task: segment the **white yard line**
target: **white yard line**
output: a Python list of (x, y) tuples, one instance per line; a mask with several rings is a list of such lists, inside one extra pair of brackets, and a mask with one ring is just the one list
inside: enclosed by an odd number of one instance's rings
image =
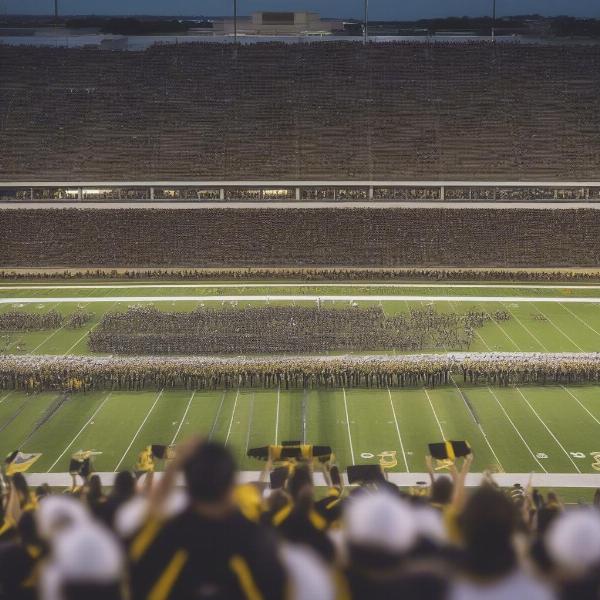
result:
[[(504, 468), (501, 462), (489, 440), (487, 435), (482, 426), (480, 422), (475, 422), (480, 432), (493, 456), (501, 470), (504, 471)], [(458, 391), (462, 399), (469, 414), (471, 414), (471, 410), (468, 403), (466, 398), (462, 390), (456, 383), (451, 374), (450, 378), (457, 391)], [(475, 420), (474, 415), (472, 415), (474, 422)]]
[(154, 408), (161, 397), (163, 393), (164, 389), (162, 389), (157, 396), (153, 404), (149, 410), (141, 424), (135, 434), (120, 460), (116, 466), (114, 471), (117, 471), (127, 455), (145, 424), (150, 416)]
[(222, 408), (227, 392), (227, 390), (224, 390), (222, 395), (221, 398), (220, 403), (214, 418), (208, 438), (210, 442), (211, 441), (213, 437), (216, 427)]
[(600, 332), (598, 331), (594, 328), (590, 326), (587, 322), (580, 318), (577, 314), (572, 311), (561, 302), (559, 304), (563, 309), (569, 313), (574, 317), (581, 323), (593, 332), (599, 336), (600, 336)]
[(438, 417), (432, 402), (429, 394), (426, 388), (424, 386), (423, 390), (425, 393), (431, 408), (436, 421), (442, 436), (442, 440), (446, 440), (446, 437), (441, 424)]
[(350, 426), (350, 422), (347, 403), (346, 392), (345, 387), (342, 388), (343, 393), (343, 397), (346, 417), (347, 430), (350, 447), (352, 463), (354, 466), (355, 462), (355, 459), (352, 439)]
[(278, 445), (278, 432), (279, 424), (280, 402), (280, 383), (277, 388), (276, 412), (275, 431), (275, 445)]
[[(600, 304), (600, 297), (528, 297), (506, 296), (452, 296), (430, 295), (381, 295), (377, 294), (369, 295), (334, 295), (312, 294), (297, 295), (289, 294), (275, 295), (193, 295), (167, 296), (153, 295), (149, 296), (87, 297), (85, 304), (103, 302), (125, 303), (154, 302), (263, 302), (268, 299), (273, 302), (280, 301), (297, 302), (295, 301), (350, 302), (406, 301), (415, 302), (440, 302), (445, 301), (479, 303), (485, 302), (492, 303), (559, 303), (577, 303)], [(0, 298), (0, 304), (73, 303), (81, 303), (82, 297), (50, 297), (36, 298), (30, 297), (8, 298)]]
[(194, 391), (191, 396), (188, 402), (182, 418), (180, 421), (179, 425), (171, 441), (170, 445), (173, 446), (178, 436), (189, 411), (192, 402), (196, 392)]
[(407, 472), (410, 472), (410, 469), (408, 465), (407, 458), (402, 438), (396, 413), (392, 398), (391, 392), (389, 386), (387, 388), (389, 399), (390, 405), (393, 413), (396, 430), (398, 437), (403, 458)]
[(551, 323), (552, 326), (571, 343), (579, 350), (582, 352), (584, 351), (573, 339), (554, 323), (554, 321), (549, 317), (540, 309), (538, 308), (538, 312)]
[(52, 465), (48, 468), (47, 472), (50, 472), (62, 458), (75, 442), (87, 427), (89, 426), (111, 396), (113, 392), (110, 392), (104, 399), (88, 420), (65, 448)]
[(565, 454), (576, 469), (578, 473), (582, 473), (579, 468), (563, 445), (561, 443), (556, 436), (550, 429), (531, 404), (518, 386), (515, 387), (515, 388), (530, 408), (531, 410), (548, 432)]
[(526, 447), (533, 458), (538, 464), (545, 473), (547, 473), (546, 469), (537, 457), (515, 424), (512, 419), (508, 414), (504, 407), (495, 393), (489, 385), (487, 388), (490, 393), (496, 401), (509, 422), (510, 422), (515, 431), (523, 443)]
[(231, 432), (234, 418), (238, 401), (240, 390), (240, 388), (238, 387), (235, 398), (233, 408), (229, 425), (227, 433), (225, 442), (225, 446), (226, 446), (230, 437)]
[(571, 396), (588, 414), (599, 426), (600, 424), (600, 420), (594, 416), (570, 390), (563, 385), (561, 384), (561, 388)]
[[(536, 343), (540, 345), (545, 352), (549, 351), (545, 346), (524, 324), (510, 309), (508, 306), (505, 306), (506, 310), (514, 317), (517, 322), (532, 338)], [(517, 347), (518, 350), (518, 346)]]
[(571, 284), (567, 285), (553, 284), (544, 285), (536, 284), (512, 284), (458, 283), (394, 283), (373, 281), (340, 283), (325, 282), (321, 283), (312, 281), (304, 283), (199, 283), (177, 284), (170, 283), (120, 284), (79, 284), (57, 285), (0, 285), (0, 291), (33, 290), (78, 289), (186, 289), (204, 288), (208, 289), (231, 288), (251, 289), (256, 288), (314, 288), (318, 287), (329, 288), (361, 288), (368, 287), (391, 288), (411, 288), (420, 289), (424, 288), (441, 289), (516, 289), (583, 290), (600, 290), (600, 285), (581, 285)]
[(2, 397), (0, 399), (0, 404), (1, 404), (11, 396), (15, 391), (16, 390), (13, 390), (9, 392)]

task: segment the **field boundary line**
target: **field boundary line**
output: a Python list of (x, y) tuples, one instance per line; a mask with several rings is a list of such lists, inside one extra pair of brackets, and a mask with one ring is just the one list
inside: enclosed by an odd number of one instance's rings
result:
[(600, 336), (600, 332), (599, 332), (588, 323), (582, 319), (575, 313), (569, 309), (561, 302), (558, 302), (559, 306), (568, 312), (585, 326), (593, 332), (599, 336)]
[(510, 314), (514, 317), (517, 322), (532, 338), (536, 343), (540, 345), (545, 352), (550, 352), (547, 348), (522, 322), (517, 316), (517, 315), (512, 312), (508, 306), (503, 301), (503, 304)]
[(172, 446), (175, 442), (179, 434), (186, 417), (196, 392), (196, 390), (194, 390), (188, 402), (185, 410), (175, 434), (170, 444)]
[(355, 458), (354, 454), (352, 438), (351, 434), (350, 423), (345, 387), (342, 387), (344, 404), (346, 417), (347, 430), (349, 441), (351, 454), (352, 464), (355, 465)]
[(549, 473), (537, 457), (514, 422), (507, 412), (502, 404), (496, 394), (490, 386), (487, 386), (487, 388), (490, 393), (494, 398), (500, 407), (502, 411), (532, 456), (545, 473)]
[(17, 303), (26, 304), (55, 304), (80, 303), (83, 299), (87, 300), (87, 304), (112, 302), (117, 303), (164, 302), (245, 302), (250, 301), (263, 302), (267, 300), (275, 302), (317, 301), (328, 302), (349, 302), (353, 301), (375, 303), (379, 301), (436, 302), (491, 303), (501, 304), (512, 303), (569, 303), (600, 304), (600, 297), (550, 297), (540, 296), (536, 297), (514, 296), (456, 296), (376, 294), (338, 295), (316, 294), (245, 295), (237, 294), (235, 295), (190, 295), (168, 296), (161, 295), (143, 296), (113, 296), (75, 297), (69, 296), (32, 298), (34, 297), (0, 298), (0, 305)]
[(227, 392), (227, 390), (224, 390), (221, 396), (220, 403), (215, 414), (208, 438), (210, 442), (213, 437), (214, 433), (216, 429), (216, 425), (218, 421)]
[(164, 392), (164, 388), (160, 390), (160, 391), (155, 400), (135, 434), (132, 439), (129, 445), (114, 470), (117, 471), (122, 463), (126, 457), (128, 453), (151, 414), (154, 408)]
[(600, 290), (600, 285), (570, 284), (566, 285), (554, 284), (531, 284), (517, 283), (513, 284), (459, 283), (440, 283), (436, 282), (428, 283), (417, 282), (413, 283), (367, 282), (360, 283), (350, 282), (345, 283), (333, 282), (314, 283), (314, 281), (303, 283), (292, 282), (288, 283), (275, 283), (271, 282), (260, 283), (233, 283), (229, 282), (217, 283), (201, 283), (177, 284), (173, 283), (157, 284), (152, 283), (130, 284), (97, 284), (37, 285), (33, 284), (0, 286), (0, 291), (32, 290), (79, 289), (142, 289), (146, 288), (185, 289), (204, 288), (208, 289), (229, 288), (295, 288), (306, 287), (311, 288), (320, 287), (339, 288), (366, 287), (419, 289), (420, 288), (445, 289), (513, 289), (586, 290)]
[(388, 385), (387, 388), (390, 404), (394, 418), (395, 426), (400, 444), (401, 450), (403, 457), (407, 473), (410, 473), (410, 469), (408, 465), (407, 458), (400, 430), (395, 408), (392, 399), (391, 391)]
[(581, 475), (581, 471), (570, 455), (556, 436), (550, 429), (538, 413), (531, 404), (518, 386), (514, 387), (519, 393), (528, 405), (532, 411), (549, 433), (563, 451), (575, 468)]
[(236, 410), (240, 392), (240, 388), (238, 387), (237, 389), (232, 412), (226, 437), (224, 445), (226, 446), (229, 440), (232, 428), (234, 418)]
[(4, 401), (8, 399), (15, 391), (16, 390), (12, 390), (10, 391), (2, 397), (0, 399), (0, 404), (4, 403)]
[(584, 352), (583, 348), (582, 348), (569, 336), (560, 328), (555, 324), (553, 320), (544, 313), (541, 309), (536, 307), (536, 308), (541, 315), (549, 321), (552, 326), (581, 352)]
[(50, 472), (62, 458), (71, 447), (81, 434), (90, 424), (106, 403), (112, 395), (111, 391), (103, 400), (88, 420), (65, 448), (52, 465), (48, 468), (47, 472)]
[(589, 415), (596, 423), (600, 425), (600, 420), (594, 416), (582, 402), (567, 388), (563, 385), (561, 383), (560, 387), (572, 397)]
[(423, 391), (424, 391), (429, 403), (436, 421), (442, 435), (443, 440), (446, 440), (446, 437), (434, 407), (429, 394), (427, 390), (427, 388), (423, 387)]
[(481, 423), (478, 418), (476, 418), (472, 408), (470, 407), (467, 399), (461, 388), (457, 384), (451, 374), (450, 378), (457, 391), (458, 391), (468, 411), (471, 415), (474, 421), (497, 463), (500, 467), (502, 471), (506, 471), (503, 466), (485, 432)]

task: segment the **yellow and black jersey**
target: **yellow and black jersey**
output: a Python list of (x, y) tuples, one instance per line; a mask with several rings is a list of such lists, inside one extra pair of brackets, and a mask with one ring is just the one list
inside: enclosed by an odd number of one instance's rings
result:
[(307, 510), (290, 503), (274, 515), (272, 522), (282, 536), (291, 542), (308, 545), (314, 550), (325, 560), (329, 562), (334, 561), (335, 549), (326, 532), (328, 525), (327, 520), (323, 517), (312, 507)]
[(237, 512), (222, 520), (207, 519), (191, 508), (163, 524), (150, 520), (130, 544), (132, 600), (188, 600), (197, 599), (224, 600), (280, 600), (285, 597), (286, 582), (284, 572), (277, 556), (276, 542), (269, 531), (250, 521)]
[(336, 488), (330, 488), (327, 493), (327, 495), (315, 503), (315, 510), (319, 515), (325, 519), (329, 526), (330, 526), (340, 520), (342, 511), (342, 496), (340, 490)]

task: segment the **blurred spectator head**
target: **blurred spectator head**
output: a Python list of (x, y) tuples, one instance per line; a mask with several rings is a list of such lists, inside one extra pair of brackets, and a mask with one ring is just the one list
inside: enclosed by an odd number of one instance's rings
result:
[(600, 514), (593, 508), (580, 508), (567, 511), (554, 520), (546, 532), (545, 541), (546, 548), (551, 559), (560, 572), (567, 577), (576, 577), (583, 576), (592, 570), (600, 567)]
[(43, 570), (41, 580), (41, 600), (120, 600), (122, 583), (124, 572), (124, 557), (121, 547), (111, 533), (102, 526), (90, 522), (83, 525), (78, 524), (54, 537), (52, 542), (50, 558)]
[(193, 501), (201, 503), (218, 503), (230, 497), (234, 485), (236, 470), (236, 465), (230, 452), (221, 444), (214, 442), (207, 441), (198, 445), (186, 460), (183, 469), (185, 479), (190, 497)]
[(459, 518), (459, 524), (463, 538), (466, 554), (466, 569), (475, 575), (483, 577), (493, 577), (505, 575), (516, 566), (517, 560), (513, 544), (513, 536), (518, 525), (518, 514), (515, 504), (504, 494), (491, 486), (481, 486), (469, 497)]
[(123, 499), (127, 499), (134, 495), (135, 491), (135, 480), (132, 474), (128, 471), (122, 471), (117, 474), (115, 478), (111, 495)]
[(417, 530), (413, 510), (408, 502), (386, 491), (379, 490), (372, 493), (357, 494), (349, 500), (344, 512), (345, 537), (352, 563), (362, 563), (366, 566), (385, 566), (401, 558), (412, 549), (417, 539)]
[(444, 475), (436, 478), (431, 488), (430, 496), (432, 504), (445, 505), (451, 503), (454, 485), (450, 477)]
[(42, 500), (36, 513), (36, 518), (37, 526), (40, 536), (46, 540), (50, 540), (56, 535), (76, 525), (81, 525), (89, 521), (89, 517), (84, 506), (79, 501), (72, 497), (67, 495), (50, 495)]

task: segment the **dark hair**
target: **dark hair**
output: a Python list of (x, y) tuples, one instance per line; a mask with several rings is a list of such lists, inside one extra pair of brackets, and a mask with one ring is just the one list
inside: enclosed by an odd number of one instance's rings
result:
[(236, 466), (232, 454), (221, 444), (209, 441), (199, 445), (186, 462), (183, 469), (188, 491), (192, 499), (201, 502), (217, 502), (224, 499), (233, 486), (236, 470)]
[(126, 500), (133, 496), (135, 492), (135, 481), (133, 475), (128, 471), (121, 471), (116, 476), (113, 485), (112, 496), (123, 500)]
[(287, 488), (293, 500), (297, 501), (300, 495), (304, 495), (304, 490), (308, 489), (312, 492), (313, 482), (311, 473), (307, 465), (301, 464), (297, 466), (292, 474), (289, 478), (287, 484)]
[(93, 503), (98, 502), (102, 498), (103, 494), (101, 480), (99, 475), (95, 474), (90, 477), (87, 483), (87, 498), (88, 502)]
[(21, 505), (28, 502), (30, 495), (29, 491), (29, 487), (25, 478), (22, 473), (15, 473), (12, 477), (12, 482), (15, 489), (19, 497)]
[(436, 478), (431, 486), (430, 499), (432, 503), (443, 505), (449, 504), (451, 502), (454, 489), (454, 484), (450, 477), (444, 475)]
[(512, 537), (518, 525), (518, 515), (515, 505), (502, 493), (488, 486), (484, 486), (475, 491), (469, 498), (459, 518), (459, 522), (465, 544), (465, 566), (467, 571), (477, 576), (490, 577), (497, 577), (505, 575), (518, 564), (512, 542)]

